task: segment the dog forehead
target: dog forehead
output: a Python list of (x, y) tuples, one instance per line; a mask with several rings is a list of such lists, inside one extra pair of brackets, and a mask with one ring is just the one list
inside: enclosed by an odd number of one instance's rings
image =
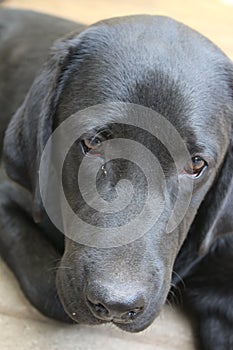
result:
[(216, 95), (225, 88), (221, 84), (225, 75), (224, 68), (224, 62), (229, 65), (229, 60), (213, 43), (197, 32), (186, 26), (170, 18), (161, 16), (138, 15), (115, 18), (98, 22), (83, 32), (80, 37), (80, 42), (74, 55), (74, 61), (80, 62), (80, 57), (83, 61), (82, 68), (89, 79), (101, 82), (106, 91), (119, 87), (119, 82), (129, 90), (132, 85), (142, 86), (142, 91), (146, 85), (150, 91), (154, 91), (157, 84), (159, 89), (167, 85), (170, 90), (176, 89), (177, 84), (184, 84), (184, 89), (189, 95), (197, 93), (197, 100), (201, 101), (199, 94), (203, 94), (205, 90), (215, 89)]
[[(75, 55), (70, 69), (68, 94), (64, 90), (61, 97), (66, 101), (65, 105), (73, 105), (72, 110), (84, 108), (97, 103), (117, 101), (139, 104), (153, 109), (171, 121), (185, 139), (191, 139), (195, 144), (195, 134), (202, 134), (196, 131), (202, 127), (205, 133), (205, 126), (214, 122), (217, 128), (222, 105), (227, 102), (227, 92), (229, 88), (226, 81), (226, 73), (223, 68), (224, 60), (229, 63), (224, 54), (219, 50), (208, 40), (188, 27), (170, 18), (159, 16), (143, 16), (139, 15), (116, 18), (102, 21), (88, 28), (81, 36), (81, 43)], [(85, 57), (83, 64), (79, 65), (79, 57), (83, 57), (83, 52)]]
[[(226, 57), (222, 51), (212, 42), (200, 33), (188, 26), (169, 17), (152, 15), (135, 15), (133, 16), (126, 16), (107, 19), (94, 24), (84, 31), (82, 36), (91, 40), (93, 37), (93, 45), (96, 49), (100, 48), (100, 52), (104, 52), (104, 50), (110, 47), (123, 51), (130, 51), (134, 54), (148, 47), (151, 51), (154, 47), (154, 55), (157, 51), (159, 57), (168, 50), (174, 50), (174, 54), (187, 52), (195, 59), (195, 56), (202, 56), (219, 54)], [(124, 50), (119, 49), (123, 47)]]

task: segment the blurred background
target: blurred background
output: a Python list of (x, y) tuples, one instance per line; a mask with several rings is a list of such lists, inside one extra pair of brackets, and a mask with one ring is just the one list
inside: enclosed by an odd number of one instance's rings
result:
[(233, 0), (68, 0), (64, 1), (60, 0), (3, 0), (4, 6), (32, 9), (53, 14), (89, 24), (104, 18), (123, 15), (144, 13), (171, 16), (189, 25), (208, 37), (212, 40), (219, 46), (233, 59)]

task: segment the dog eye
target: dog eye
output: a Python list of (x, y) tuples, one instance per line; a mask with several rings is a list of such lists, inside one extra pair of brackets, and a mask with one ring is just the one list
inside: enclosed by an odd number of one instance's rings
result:
[(207, 166), (207, 162), (199, 156), (194, 156), (191, 160), (191, 161), (184, 170), (185, 173), (192, 176), (196, 178), (200, 176), (206, 168)]
[(93, 156), (101, 156), (101, 148), (102, 142), (110, 138), (111, 134), (106, 130), (102, 130), (93, 136), (84, 138), (81, 143), (82, 149), (84, 155)]
[(100, 138), (97, 137), (90, 140), (88, 139), (84, 139), (83, 142), (85, 146), (88, 150), (94, 150), (98, 149), (101, 145), (101, 141)]
[(101, 144), (102, 142), (100, 138), (96, 137), (90, 139), (88, 138), (87, 138), (81, 141), (81, 145), (82, 151), (84, 155), (93, 156), (101, 156)]

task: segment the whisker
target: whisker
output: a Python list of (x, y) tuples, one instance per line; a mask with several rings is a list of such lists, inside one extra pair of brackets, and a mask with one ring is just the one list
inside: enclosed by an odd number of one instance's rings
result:
[(180, 299), (177, 295), (173, 290), (170, 290), (168, 295), (170, 298), (172, 303), (176, 305), (180, 305)]
[(185, 288), (186, 288), (185, 282), (184, 281), (182, 277), (174, 270), (173, 271), (173, 272), (181, 283), (184, 289)]

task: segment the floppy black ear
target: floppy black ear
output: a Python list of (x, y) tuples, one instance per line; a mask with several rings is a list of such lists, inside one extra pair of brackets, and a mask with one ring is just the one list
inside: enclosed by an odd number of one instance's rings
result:
[(48, 62), (44, 66), (41, 72), (35, 80), (31, 88), (22, 105), (14, 115), (8, 127), (5, 135), (3, 155), (7, 174), (10, 178), (31, 191), (33, 198), (33, 216), (35, 221), (39, 223), (42, 206), (39, 188), (38, 170), (42, 153), (46, 143), (52, 132), (53, 128), (53, 119), (56, 112), (57, 104), (65, 81), (64, 77), (71, 61), (74, 53), (77, 53), (80, 40), (78, 35), (73, 34), (69, 37), (57, 41), (52, 49)]
[(223, 241), (226, 236), (233, 233), (233, 147), (233, 65), (228, 63), (223, 76), (227, 79), (229, 88), (227, 94), (229, 97), (229, 102), (226, 107), (228, 115), (231, 120), (231, 135), (227, 149), (222, 163), (214, 181), (199, 208), (182, 247), (179, 253), (174, 266), (174, 271), (178, 272), (179, 276), (173, 276), (173, 283), (177, 284), (180, 282), (179, 277), (186, 278), (199, 263), (203, 258), (204, 255), (208, 253), (211, 247), (218, 238), (222, 237)]
[(232, 131), (231, 139), (223, 164), (212, 187), (206, 197), (199, 211), (197, 224), (195, 226), (198, 231), (198, 225), (201, 229), (199, 254), (202, 255), (208, 252), (209, 249), (216, 239), (222, 236), (233, 233), (233, 219), (232, 215), (233, 211), (233, 133)]
[(227, 78), (229, 89), (229, 105), (227, 106), (228, 112), (231, 118), (231, 136), (228, 148), (222, 165), (212, 186), (200, 208), (196, 222), (194, 220), (194, 229), (198, 232), (200, 227), (199, 237), (200, 237), (199, 255), (203, 255), (206, 253), (217, 238), (233, 233), (233, 215), (232, 217), (233, 209), (233, 65), (230, 61), (225, 70), (225, 74)]
[(184, 279), (190, 272), (208, 252), (214, 242), (219, 238), (233, 233), (233, 162), (233, 134), (232, 136), (225, 157), (213, 184), (204, 199), (191, 226), (187, 237), (175, 263), (174, 270), (180, 274), (178, 275), (174, 275), (173, 280), (175, 284), (179, 283), (180, 276)]

